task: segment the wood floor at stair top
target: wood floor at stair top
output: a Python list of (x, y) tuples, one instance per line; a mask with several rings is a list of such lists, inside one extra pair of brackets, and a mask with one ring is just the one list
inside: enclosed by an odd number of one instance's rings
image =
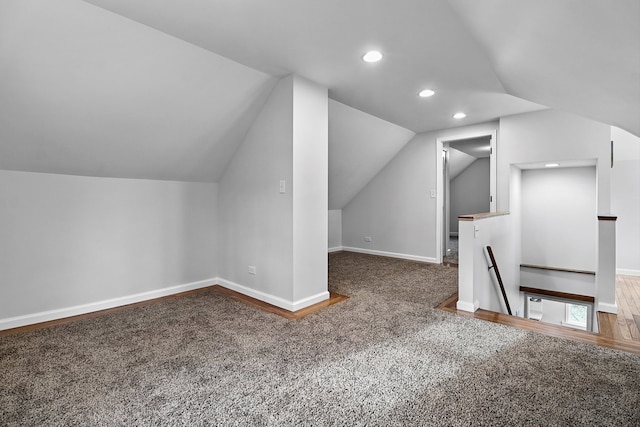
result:
[(618, 308), (618, 314), (614, 314), (598, 312), (598, 318), (601, 336), (602, 335), (619, 340), (627, 340), (640, 342), (640, 277), (618, 275), (616, 278), (616, 301)]
[[(640, 355), (640, 341), (628, 340), (620, 337), (620, 331), (610, 332), (611, 335), (600, 334), (542, 322), (538, 321), (480, 309), (474, 313), (458, 310), (456, 309), (457, 294), (454, 295), (442, 303), (438, 308), (442, 310), (470, 317), (502, 324), (551, 336), (624, 351)], [(612, 329), (617, 326), (617, 318), (614, 314), (608, 317), (605, 328)]]

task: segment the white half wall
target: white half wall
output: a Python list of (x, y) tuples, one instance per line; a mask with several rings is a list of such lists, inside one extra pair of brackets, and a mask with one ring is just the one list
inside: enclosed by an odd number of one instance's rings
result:
[(108, 308), (213, 284), (217, 275), (216, 252), (216, 216), (217, 184), (103, 178), (8, 171), (0, 171), (0, 330)]
[(474, 311), (479, 308), (497, 312), (507, 312), (503, 297), (492, 270), (489, 269), (490, 263), (486, 255), (486, 247), (491, 246), (504, 286), (512, 313), (517, 313), (521, 301), (518, 284), (513, 266), (517, 264), (517, 251), (515, 247), (517, 230), (513, 230), (514, 224), (510, 215), (497, 215), (477, 219), (460, 221), (459, 242), (459, 284), (457, 308), (466, 311)]

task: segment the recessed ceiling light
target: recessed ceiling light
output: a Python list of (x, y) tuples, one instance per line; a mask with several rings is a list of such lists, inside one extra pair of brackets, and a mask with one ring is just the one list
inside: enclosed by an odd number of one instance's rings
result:
[(462, 112), (458, 112), (453, 115), (453, 118), (458, 119), (462, 119), (466, 117), (466, 114)]
[(367, 62), (371, 63), (380, 61), (382, 58), (382, 54), (378, 51), (373, 50), (375, 51), (370, 51), (365, 54), (362, 58), (365, 62)]
[(560, 165), (557, 163), (549, 163), (544, 165), (546, 166), (544, 167), (550, 167), (548, 168), (557, 167)]
[(417, 94), (421, 97), (430, 97), (434, 95), (435, 93), (435, 91), (430, 89), (425, 89), (421, 91)]

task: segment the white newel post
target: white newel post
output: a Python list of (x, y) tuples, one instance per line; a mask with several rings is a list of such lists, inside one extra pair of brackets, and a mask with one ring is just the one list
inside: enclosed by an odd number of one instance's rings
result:
[(474, 221), (470, 220), (459, 220), (459, 266), (458, 273), (459, 277), (458, 290), (458, 301), (455, 308), (462, 311), (475, 312), (478, 308), (478, 303), (474, 297)]
[(598, 215), (598, 236), (596, 286), (596, 302), (597, 306), (596, 310), (615, 314), (617, 313), (615, 276), (616, 272), (616, 223), (617, 217), (609, 214), (604, 215)]

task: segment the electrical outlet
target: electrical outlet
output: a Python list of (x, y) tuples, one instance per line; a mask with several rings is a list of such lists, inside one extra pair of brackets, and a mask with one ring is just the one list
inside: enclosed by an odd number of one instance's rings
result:
[(432, 198), (436, 198), (436, 190), (430, 190), (430, 197)]
[(364, 241), (367, 242), (372, 242), (372, 237), (364, 237)]
[(284, 194), (286, 191), (286, 182), (285, 180), (281, 180), (279, 186), (279, 190), (280, 194)]
[(256, 267), (254, 266), (248, 266), (248, 270), (249, 274), (256, 275)]

